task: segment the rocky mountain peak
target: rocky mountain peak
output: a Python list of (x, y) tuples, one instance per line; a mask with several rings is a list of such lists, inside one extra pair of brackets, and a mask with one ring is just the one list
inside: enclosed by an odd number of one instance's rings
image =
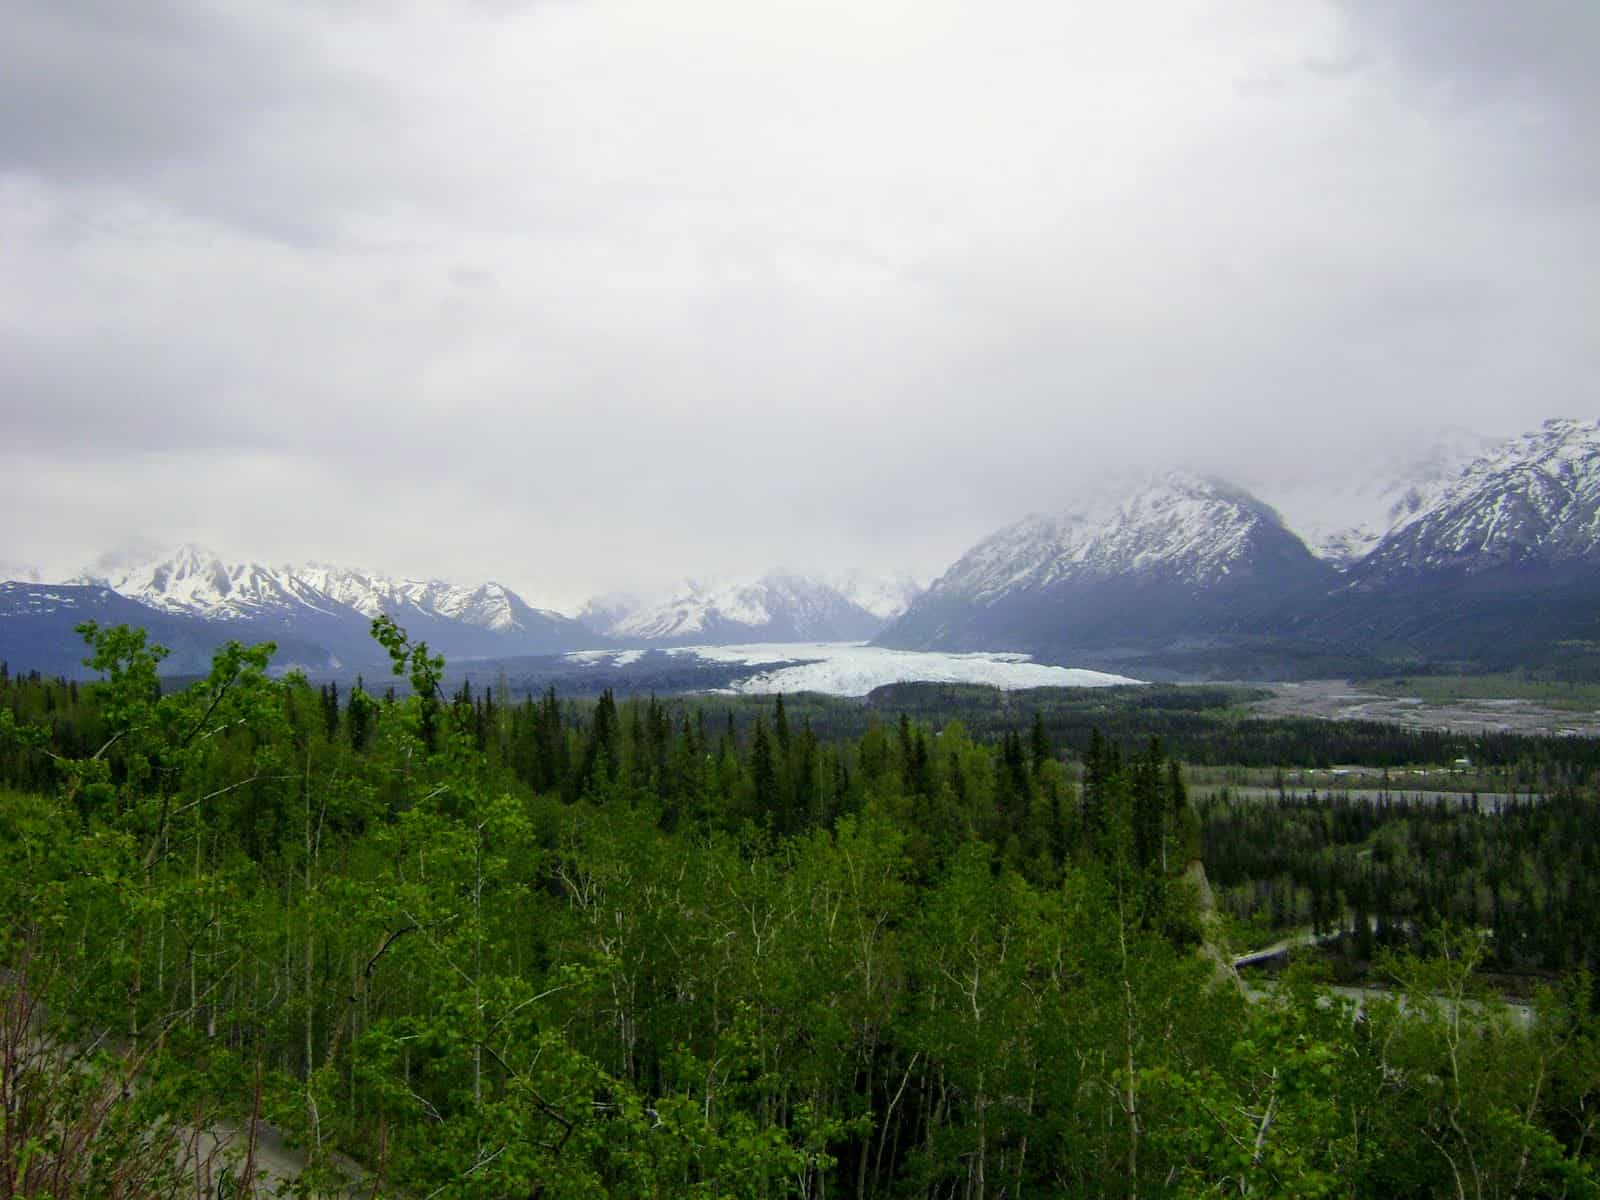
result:
[(1600, 562), (1600, 422), (1561, 418), (1546, 421), (1539, 429), (1507, 441), (1472, 461), (1448, 487), (1404, 517), (1361, 566), (1358, 573), (1367, 582), (1384, 576), (1438, 570), (1459, 571), (1472, 574), (1513, 566), (1556, 566)]

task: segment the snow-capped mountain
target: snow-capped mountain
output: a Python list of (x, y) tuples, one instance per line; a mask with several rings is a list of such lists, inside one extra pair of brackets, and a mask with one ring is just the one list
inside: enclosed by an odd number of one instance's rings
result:
[(839, 574), (820, 576), (821, 581), (835, 590), (847, 600), (884, 622), (892, 620), (903, 614), (924, 590), (924, 585), (908, 573), (902, 572), (885, 575), (874, 574), (860, 569), (854, 569)]
[(69, 583), (103, 587), (159, 611), (192, 615), (214, 620), (237, 620), (305, 608), (327, 615), (337, 615), (337, 605), (322, 591), (299, 580), (292, 570), (273, 568), (254, 563), (229, 563), (205, 548), (189, 544), (164, 554), (129, 559), (125, 556), (110, 559), (110, 569), (90, 568)]
[(1251, 491), (1267, 500), (1314, 554), (1344, 569), (1371, 552), (1389, 532), (1406, 523), (1454, 483), (1466, 466), (1494, 446), (1494, 439), (1460, 428), (1441, 429), (1422, 445), (1399, 446), (1363, 459), (1314, 465), (1287, 478), (1244, 477)]
[(1497, 669), (1545, 665), (1572, 673), (1600, 669), (1590, 648), (1600, 644), (1600, 423), (1561, 419), (1500, 445), (1477, 459), (1429, 501), (1403, 515), (1370, 553), (1350, 568), (1331, 602), (1309, 623), (1306, 633), (1390, 661), (1444, 663), (1451, 669)]
[(963, 556), (878, 639), (880, 644), (902, 648), (1024, 650), (1049, 659), (1083, 649), (1259, 633), (1297, 598), (1321, 595), (1335, 584), (1334, 570), (1314, 557), (1264, 502), (1222, 481), (1176, 471), (1123, 490), (1095, 495), (1056, 514), (1031, 516), (993, 535)]
[(1476, 458), (1446, 487), (1400, 519), (1355, 572), (1366, 583), (1403, 573), (1451, 571), (1474, 575), (1511, 568), (1585, 568), (1600, 573), (1600, 423), (1557, 418)]
[(371, 618), (387, 612), (413, 636), (452, 657), (554, 652), (585, 647), (593, 641), (593, 633), (566, 616), (531, 607), (510, 589), (493, 582), (467, 588), (442, 581), (395, 578), (373, 572), (327, 565), (279, 566), (228, 560), (202, 547), (188, 544), (166, 553), (110, 555), (69, 582), (79, 586), (100, 587), (161, 613), (253, 627), (250, 633), (229, 636), (296, 637), (325, 646), (334, 658), (373, 655), (368, 630)]
[(228, 638), (277, 641), (280, 662), (319, 667), (382, 662), (368, 634), (371, 617), (384, 612), (452, 660), (614, 649), (622, 657), (653, 647), (874, 640), (892, 649), (1031, 654), (1042, 660), (1145, 677), (1284, 677), (1411, 669), (1425, 663), (1452, 670), (1546, 664), (1568, 671), (1600, 671), (1600, 596), (1600, 422), (1561, 419), (1480, 453), (1481, 438), (1445, 430), (1421, 453), (1396, 452), (1388, 462), (1352, 463), (1345, 479), (1260, 492), (1183, 471), (1134, 480), (1000, 530), (968, 551), (924, 592), (910, 579), (787, 571), (713, 584), (689, 582), (653, 599), (616, 596), (591, 601), (580, 622), (533, 606), (499, 583), (459, 585), (328, 565), (278, 566), (228, 559), (191, 544), (163, 554), (141, 549), (104, 559), (66, 584), (41, 584), (32, 568), (0, 567), (20, 579), (0, 582), (0, 654), (16, 666), (71, 670), (83, 653), (72, 626), (82, 618), (143, 624), (175, 650), (170, 669), (198, 670), (210, 648)]
[[(95, 621), (102, 625), (128, 624), (144, 629), (152, 641), (167, 648), (169, 655), (161, 664), (164, 672), (180, 674), (204, 673), (215, 649), (224, 641), (241, 636), (238, 625), (152, 608), (99, 585), (0, 582), (0, 658), (15, 668), (72, 676), (84, 676), (85, 643), (75, 628), (81, 621)], [(278, 644), (276, 666), (324, 669), (338, 665), (339, 659), (322, 643), (297, 635), (292, 629), (262, 631)]]
[[(1447, 431), (1427, 454), (1369, 474), (1353, 469), (1349, 488), (1321, 491), (1322, 505), (1300, 503), (1287, 526), (1275, 508), (1231, 485), (1177, 473), (1005, 528), (970, 551), (877, 639), (884, 646), (941, 650), (1020, 650), (1051, 660), (1143, 674), (1301, 675), (1412, 669), (1424, 662), (1460, 670), (1546, 664), (1570, 671), (1600, 667), (1600, 586), (1600, 422), (1561, 419), (1472, 457), (1478, 438)], [(1292, 529), (1315, 532), (1319, 513), (1326, 529), (1345, 529), (1344, 539), (1323, 537), (1316, 558)]]
[(646, 598), (613, 595), (592, 600), (579, 616), (590, 626), (612, 638), (633, 642), (725, 644), (765, 641), (844, 641), (868, 638), (880, 631), (888, 620), (903, 611), (917, 585), (907, 578), (880, 579), (859, 571), (833, 578), (776, 570), (757, 578), (704, 584), (690, 580), (665, 595)]
[(960, 595), (987, 607), (1014, 591), (1046, 588), (1063, 581), (1158, 574), (1197, 587), (1211, 586), (1239, 570), (1248, 570), (1266, 542), (1281, 550), (1292, 538), (1274, 511), (1251, 495), (1224, 482), (1179, 471), (1154, 479), (1128, 493), (1108, 493), (1091, 497), (1053, 515), (1032, 515), (977, 545), (932, 585), (928, 594)]
[(469, 588), (438, 580), (396, 579), (361, 570), (312, 563), (294, 571), (295, 577), (339, 602), (348, 605), (370, 618), (385, 613), (393, 615), (414, 611), (500, 633), (530, 632), (552, 619), (563, 620), (560, 614), (532, 607), (510, 589), (493, 581)]

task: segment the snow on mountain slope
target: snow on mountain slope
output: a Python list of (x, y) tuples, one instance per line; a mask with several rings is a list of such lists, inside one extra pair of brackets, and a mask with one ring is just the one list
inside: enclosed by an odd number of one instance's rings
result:
[(611, 592), (591, 597), (585, 602), (576, 614), (576, 618), (597, 633), (607, 636), (613, 636), (613, 630), (635, 612), (641, 609), (648, 602), (642, 595), (625, 592)]
[[(77, 678), (93, 674), (83, 666), (86, 647), (75, 626), (89, 619), (104, 625), (127, 624), (143, 628), (152, 640), (171, 652), (161, 665), (164, 673), (203, 673), (218, 645), (237, 636), (236, 623), (213, 621), (195, 615), (155, 609), (99, 585), (0, 583), (0, 659), (10, 663), (13, 669), (33, 669)], [(296, 636), (292, 630), (273, 629), (270, 636), (278, 645), (277, 665), (317, 669), (338, 667), (339, 657), (320, 642)]]
[(1245, 477), (1252, 491), (1266, 499), (1315, 555), (1343, 569), (1370, 553), (1387, 533), (1407, 523), (1454, 483), (1466, 466), (1494, 446), (1494, 440), (1464, 429), (1450, 428), (1438, 432), (1423, 445), (1391, 448), (1358, 461), (1309, 464), (1289, 478), (1254, 475)]
[(496, 582), (464, 587), (437, 580), (413, 580), (324, 564), (270, 567), (257, 563), (229, 561), (202, 547), (187, 545), (166, 553), (137, 552), (108, 555), (72, 582), (103, 587), (158, 612), (253, 625), (250, 637), (270, 637), (285, 645), (297, 637), (341, 655), (360, 656), (374, 652), (368, 632), (371, 618), (385, 612), (412, 635), (453, 658), (554, 652), (594, 643), (593, 633), (567, 616), (531, 607), (514, 592)]
[(374, 572), (319, 563), (273, 567), (256, 563), (230, 562), (202, 547), (187, 544), (173, 551), (129, 559), (113, 557), (84, 572), (74, 582), (99, 585), (162, 611), (193, 614), (212, 619), (251, 618), (270, 612), (295, 612), (305, 608), (330, 616), (352, 611), (370, 619), (384, 612), (397, 617), (413, 612), (496, 632), (518, 632), (543, 618), (564, 619), (531, 607), (507, 587), (491, 582), (468, 588), (437, 579), (421, 580), (389, 577)]
[(900, 616), (925, 588), (909, 573), (900, 572), (888, 575), (876, 575), (860, 569), (854, 569), (839, 574), (823, 577), (823, 581), (852, 603), (885, 622)]
[(616, 595), (595, 599), (583, 610), (582, 619), (611, 637), (646, 641), (794, 641), (867, 638), (905, 606), (907, 595), (916, 585), (905, 579), (882, 580), (858, 571), (833, 578), (780, 570), (755, 578), (703, 584), (690, 580), (664, 596), (643, 599)]
[(580, 619), (609, 636), (629, 639), (664, 640), (702, 634), (709, 627), (727, 623), (753, 628), (763, 625), (771, 618), (755, 581), (706, 585), (687, 579), (676, 588), (657, 595), (614, 594), (591, 601), (580, 613)]
[(1600, 422), (1554, 418), (1539, 429), (1506, 442), (1471, 462), (1449, 486), (1402, 519), (1360, 565), (1359, 574), (1366, 582), (1387, 575), (1435, 570), (1459, 570), (1472, 574), (1509, 566), (1600, 566)]
[(1334, 585), (1334, 570), (1314, 557), (1265, 503), (1226, 483), (1179, 470), (1086, 498), (1054, 515), (1033, 515), (994, 534), (964, 555), (875, 640), (881, 645), (905, 649), (1025, 651), (1053, 661), (1073, 661), (1085, 649), (1105, 650), (1173, 644), (1210, 644), (1223, 637), (1259, 638), (1288, 624), (1294, 603), (1312, 601)]
[(276, 569), (253, 563), (229, 563), (202, 547), (187, 544), (169, 553), (127, 562), (117, 561), (107, 571), (92, 568), (69, 582), (107, 587), (118, 594), (164, 612), (195, 615), (210, 619), (244, 619), (306, 608), (325, 615), (336, 615), (336, 602), (319, 589), (285, 569)]
[(1197, 587), (1223, 579), (1250, 555), (1254, 535), (1279, 523), (1271, 510), (1247, 494), (1219, 481), (1175, 470), (1129, 493), (1105, 493), (1080, 502), (1054, 515), (1032, 515), (980, 543), (932, 585), (928, 594), (959, 595), (986, 606), (1017, 590), (1038, 590), (1076, 578), (1128, 576), (1156, 572)]
[(441, 599), (447, 601), (459, 590), (439, 581), (425, 581), (390, 578), (360, 569), (346, 568), (320, 563), (310, 563), (294, 572), (318, 591), (370, 618), (408, 608), (436, 612)]
[(408, 610), (455, 620), (474, 627), (497, 632), (511, 633), (527, 630), (544, 621), (565, 619), (558, 614), (531, 607), (510, 589), (492, 581), (470, 588), (435, 579), (421, 580), (389, 577), (367, 571), (313, 563), (291, 571), (297, 578), (370, 618), (386, 612), (397, 617)]

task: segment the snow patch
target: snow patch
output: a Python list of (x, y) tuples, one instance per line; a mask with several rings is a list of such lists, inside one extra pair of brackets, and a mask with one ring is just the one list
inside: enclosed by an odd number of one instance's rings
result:
[(562, 657), (567, 661), (588, 665), (597, 665), (605, 661), (614, 667), (626, 667), (636, 662), (644, 655), (645, 651), (639, 650), (587, 650), (568, 653)]

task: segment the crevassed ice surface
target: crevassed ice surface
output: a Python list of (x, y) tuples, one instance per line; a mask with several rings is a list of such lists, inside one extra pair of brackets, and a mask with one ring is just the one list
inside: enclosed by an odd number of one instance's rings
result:
[[(730, 691), (751, 694), (810, 691), (842, 696), (864, 696), (878, 687), (897, 682), (932, 682), (983, 684), (1009, 690), (1039, 687), (1098, 687), (1137, 684), (1143, 681), (1109, 673), (1035, 663), (1027, 655), (1011, 653), (945, 653), (895, 650), (858, 643), (773, 643), (726, 646), (674, 647), (665, 653), (727, 664), (780, 664), (730, 686)], [(591, 651), (568, 657), (591, 662), (599, 653)], [(615, 665), (627, 665), (620, 653)]]

